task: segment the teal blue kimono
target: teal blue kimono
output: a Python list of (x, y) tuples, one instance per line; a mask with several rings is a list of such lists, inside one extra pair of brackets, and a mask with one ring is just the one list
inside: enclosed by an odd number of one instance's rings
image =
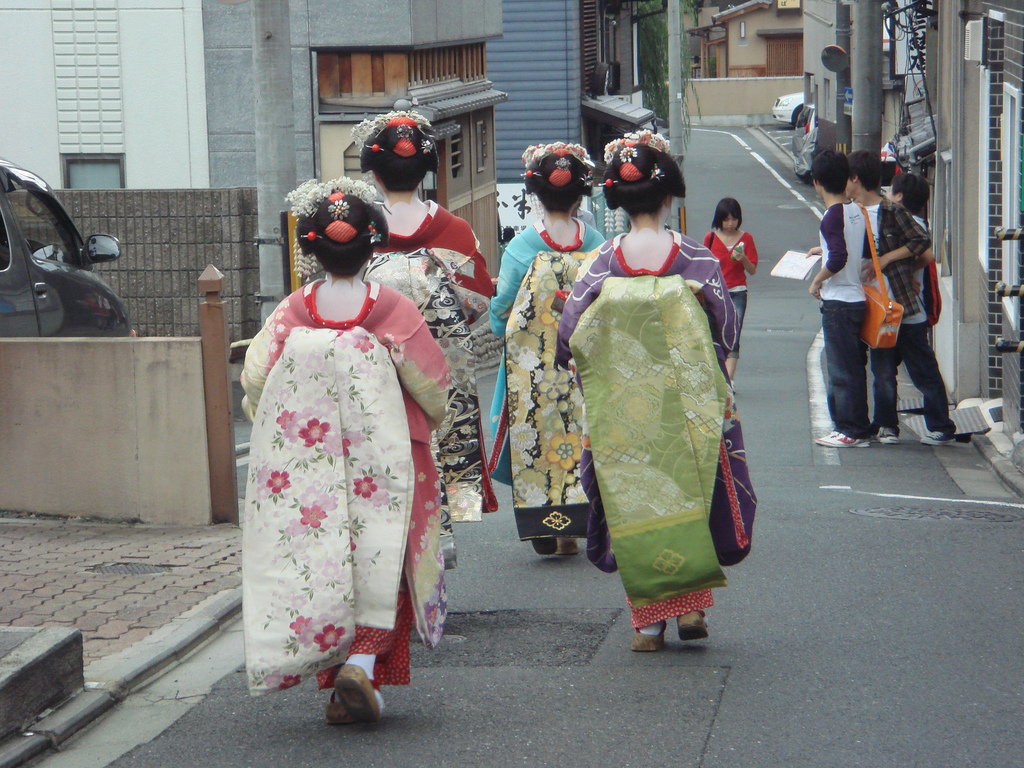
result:
[(581, 223), (577, 243), (564, 247), (555, 245), (536, 224), (513, 239), (503, 256), (496, 295), (491, 301), (491, 329), (506, 342), (491, 410), (492, 431), (495, 441), (492, 453), (493, 478), (512, 486), (514, 507), (520, 538), (584, 535), (587, 504), (578, 473), (581, 455), (582, 396), (574, 379), (565, 371), (556, 370), (553, 364), (561, 306), (578, 276), (585, 272), (602, 236)]

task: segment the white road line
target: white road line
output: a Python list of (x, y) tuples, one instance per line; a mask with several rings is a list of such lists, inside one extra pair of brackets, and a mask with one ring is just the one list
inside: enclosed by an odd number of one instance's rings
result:
[(818, 209), (815, 205), (808, 200), (773, 168), (741, 138), (735, 134), (726, 131), (707, 129), (695, 128), (692, 130), (720, 134), (730, 136), (734, 139), (781, 184), (785, 188), (789, 190), (797, 199), (811, 210), (819, 220), (823, 218), (823, 212)]
[[(806, 371), (809, 393), (809, 403), (812, 438), (828, 434), (832, 431), (833, 423), (828, 411), (827, 402), (826, 387), (821, 367), (821, 354), (823, 347), (823, 331), (818, 331), (806, 356)], [(840, 462), (838, 448), (815, 445), (815, 465), (839, 466)]]
[[(809, 390), (809, 402), (812, 437), (829, 434), (832, 430), (833, 424), (828, 412), (825, 384), (820, 364), (823, 345), (823, 332), (819, 331), (808, 351), (805, 364)], [(732, 137), (765, 168), (769, 171), (776, 180), (812, 211), (819, 220), (823, 218), (823, 213), (806, 199), (788, 182), (779, 175), (772, 167), (739, 136), (729, 131), (695, 128), (692, 130), (720, 134)], [(839, 449), (814, 445), (818, 449), (814, 456), (816, 465), (840, 466)]]
[[(850, 493), (884, 498), (888, 498), (961, 504), (984, 505), (1024, 509), (1024, 504), (999, 501), (960, 499), (953, 499), (949, 498), (887, 493), (852, 490), (846, 490)], [(830, 490), (843, 490), (834, 486), (821, 486), (821, 489)]]

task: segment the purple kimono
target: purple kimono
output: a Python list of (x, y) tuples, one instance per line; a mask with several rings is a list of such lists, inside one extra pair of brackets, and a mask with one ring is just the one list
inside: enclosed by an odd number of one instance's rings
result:
[[(578, 278), (565, 305), (559, 327), (555, 363), (565, 367), (571, 356), (569, 342), (582, 314), (598, 297), (607, 278), (646, 275), (668, 276), (675, 274), (703, 285), (698, 297), (706, 312), (719, 365), (724, 374), (726, 356), (736, 342), (738, 334), (735, 309), (725, 287), (718, 260), (710, 251), (688, 237), (673, 232), (677, 244), (663, 266), (657, 271), (633, 270), (626, 264), (619, 247), (622, 235), (604, 243), (587, 273)], [(722, 458), (719, 464), (711, 506), (709, 525), (719, 561), (722, 565), (732, 565), (741, 561), (750, 551), (750, 539), (756, 507), (756, 498), (750, 482), (741, 429), (736, 413), (731, 392), (725, 409)], [(588, 527), (588, 558), (606, 573), (616, 571), (616, 565), (590, 450), (584, 449), (581, 464), (581, 480), (592, 507)]]

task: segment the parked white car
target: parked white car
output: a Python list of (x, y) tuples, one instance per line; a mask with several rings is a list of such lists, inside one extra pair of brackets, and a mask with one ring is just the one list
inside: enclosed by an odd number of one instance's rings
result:
[(771, 111), (774, 118), (780, 122), (787, 123), (792, 127), (796, 126), (797, 119), (800, 113), (804, 103), (804, 96), (803, 91), (781, 96), (776, 101)]

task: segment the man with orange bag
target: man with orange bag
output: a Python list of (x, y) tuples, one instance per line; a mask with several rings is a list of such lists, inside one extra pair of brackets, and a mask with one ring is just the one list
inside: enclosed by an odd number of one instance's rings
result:
[(849, 154), (850, 174), (847, 195), (865, 207), (871, 220), (883, 275), (887, 280), (891, 294), (904, 308), (896, 345), (889, 349), (870, 349), (870, 363), (873, 376), (874, 416), (870, 427), (880, 444), (899, 444), (896, 373), (901, 361), (905, 364), (912, 381), (923, 396), (925, 421), (928, 431), (920, 441), (927, 445), (947, 445), (953, 442), (955, 426), (949, 417), (946, 389), (927, 335), (926, 311), (915, 277), (916, 263), (931, 249), (931, 240), (927, 232), (904, 207), (882, 196), (880, 192), (881, 163), (878, 153), (859, 149)]

